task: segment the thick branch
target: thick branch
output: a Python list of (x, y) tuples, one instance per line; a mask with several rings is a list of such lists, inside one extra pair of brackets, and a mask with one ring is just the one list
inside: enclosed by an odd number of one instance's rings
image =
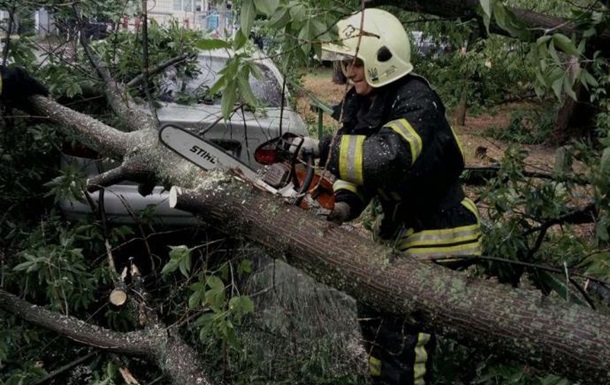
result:
[(106, 67), (92, 51), (89, 46), (86, 35), (87, 34), (81, 33), (80, 40), (82, 46), (90, 62), (98, 74), (105, 84), (105, 91), (106, 97), (111, 108), (116, 116), (125, 121), (130, 131), (136, 131), (140, 129), (157, 127), (156, 120), (150, 115), (141, 110), (130, 108), (129, 105), (135, 105), (135, 103), (127, 91), (125, 86), (116, 82)]
[(18, 316), (28, 322), (55, 332), (74, 341), (100, 349), (123, 354), (145, 356), (156, 361), (159, 366), (171, 378), (173, 383), (183, 385), (204, 385), (211, 384), (200, 368), (200, 364), (196, 352), (177, 336), (169, 332), (161, 325), (157, 323), (144, 330), (125, 333), (119, 333), (87, 323), (73, 317), (62, 315), (32, 304), (0, 289), (0, 308)]
[(140, 331), (125, 333), (120, 333), (92, 325), (72, 317), (62, 315), (32, 304), (0, 289), (0, 308), (16, 315), (34, 324), (55, 332), (77, 342), (101, 349), (119, 353), (148, 356), (152, 353), (153, 349), (146, 332)]
[(290, 264), (305, 271), (318, 280), (348, 293), (358, 300), (368, 303), (379, 309), (415, 317), (419, 322), (443, 334), (453, 336), (463, 343), (484, 350), (491, 349), (497, 354), (589, 384), (598, 384), (610, 381), (610, 318), (581, 307), (540, 298), (538, 293), (512, 289), (482, 280), (469, 279), (462, 274), (434, 265), (392, 255), (390, 250), (356, 234), (331, 225), (254, 189), (245, 189), (238, 183), (229, 179), (216, 178), (216, 186), (178, 193), (179, 189), (172, 189), (171, 201), (175, 202), (175, 207), (200, 214), (207, 222), (233, 234), (239, 234), (264, 247), (275, 257), (285, 257)]
[(136, 140), (135, 135), (122, 132), (112, 127), (108, 126), (89, 116), (75, 111), (61, 105), (51, 99), (40, 96), (32, 96), (30, 99), (31, 103), (37, 114), (61, 125), (63, 130), (68, 134), (74, 135), (84, 139), (83, 141), (97, 151), (103, 153), (107, 156), (116, 158), (121, 157), (128, 152)]

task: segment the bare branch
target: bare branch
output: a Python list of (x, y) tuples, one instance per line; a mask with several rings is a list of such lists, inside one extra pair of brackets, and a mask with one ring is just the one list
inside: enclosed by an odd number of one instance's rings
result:
[[(153, 76), (160, 73), (170, 66), (183, 62), (190, 58), (192, 58), (195, 56), (184, 54), (186, 55), (181, 55), (177, 57), (172, 58), (153, 67), (148, 70), (148, 75)], [(127, 83), (128, 88), (136, 87), (144, 82), (144, 74), (140, 74)]]

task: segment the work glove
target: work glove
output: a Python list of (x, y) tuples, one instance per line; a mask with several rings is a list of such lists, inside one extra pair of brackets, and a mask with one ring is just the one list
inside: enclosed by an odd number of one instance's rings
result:
[(308, 155), (313, 155), (314, 158), (319, 158), (320, 154), (319, 144), (319, 140), (308, 137), (295, 137), (292, 141), (293, 148), (298, 148), (298, 153), (297, 158), (304, 159)]
[(351, 209), (349, 205), (345, 202), (335, 202), (334, 209), (328, 214), (327, 220), (336, 224), (340, 225), (350, 219)]
[(44, 85), (27, 73), (24, 69), (17, 67), (8, 67), (0, 66), (0, 71), (2, 83), (0, 85), (0, 102), (7, 104), (12, 104), (20, 106), (26, 103), (28, 98), (33, 95), (37, 95), (48, 96), (48, 90)]

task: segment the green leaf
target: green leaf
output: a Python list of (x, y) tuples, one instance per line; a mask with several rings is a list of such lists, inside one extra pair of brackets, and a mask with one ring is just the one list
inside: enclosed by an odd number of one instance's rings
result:
[(228, 82), (225, 88), (224, 88), (221, 100), (221, 108), (223, 117), (228, 120), (229, 119), (234, 106), (237, 101), (237, 82)]
[(491, 18), (492, 14), (491, 0), (480, 0), (480, 4), (485, 16), (489, 19)]
[(569, 78), (567, 75), (563, 77), (563, 89), (566, 94), (571, 98), (576, 101), (577, 100), (577, 96), (573, 88), (573, 85)]
[(590, 85), (595, 87), (599, 86), (598, 80), (594, 78), (589, 72), (584, 69), (583, 69), (580, 77), (581, 81), (585, 86)]
[(224, 305), (225, 299), (225, 292), (223, 288), (222, 290), (216, 289), (212, 289), (205, 292), (205, 300), (208, 305), (215, 311), (220, 311)]
[(556, 97), (559, 99), (561, 98), (561, 92), (563, 88), (563, 78), (561, 77), (556, 79), (555, 79), (552, 84), (552, 88)]
[(549, 35), (545, 35), (540, 37), (536, 40), (536, 45), (540, 46), (546, 43), (553, 38)]
[(291, 21), (294, 23), (298, 23), (309, 20), (308, 19), (307, 14), (307, 10), (304, 4), (300, 3), (292, 2), (297, 4), (293, 5), (290, 9), (290, 13)]
[(178, 269), (179, 261), (175, 259), (170, 259), (165, 265), (161, 271), (161, 275), (166, 275), (171, 273), (177, 270)]
[(248, 72), (250, 71), (242, 71), (237, 77), (239, 92), (242, 97), (247, 104), (253, 107), (257, 106), (258, 102), (255, 96), (252, 91), (251, 87), (248, 80), (249, 75)]
[(200, 39), (195, 42), (195, 46), (200, 49), (203, 50), (226, 49), (230, 48), (231, 46), (229, 42), (224, 40), (218, 39)]
[(245, 315), (250, 314), (254, 312), (254, 305), (252, 301), (249, 297), (245, 296), (235, 296), (230, 299), (229, 304), (229, 310), (233, 312), (237, 318), (240, 323)]
[(256, 15), (256, 11), (253, 0), (246, 0), (242, 2), (240, 21), (240, 30), (244, 36), (248, 37), (249, 33), (252, 28), (253, 23)]
[(193, 292), (189, 298), (188, 302), (188, 306), (190, 309), (194, 309), (200, 306), (202, 303), (205, 297), (205, 292), (202, 287), (200, 290), (197, 290)]
[(310, 52), (311, 48), (310, 27), (310, 23), (306, 22), (303, 26), (299, 32), (298, 38), (300, 47), (303, 52), (303, 53), (307, 54)]
[(268, 27), (272, 29), (280, 29), (285, 27), (288, 22), (290, 22), (290, 13), (288, 9), (284, 7), (278, 8), (268, 23)]
[(268, 16), (272, 15), (275, 12), (279, 5), (279, 0), (254, 0), (254, 4), (257, 10), (264, 14)]
[(191, 261), (190, 254), (185, 256), (179, 260), (179, 269), (181, 273), (183, 276), (188, 278), (190, 272), (191, 266)]
[(580, 53), (571, 39), (564, 35), (560, 33), (553, 34), (553, 45), (562, 51), (571, 55), (580, 56)]
[(252, 261), (247, 259), (243, 259), (238, 266), (237, 271), (238, 276), (241, 277), (246, 274), (248, 274), (252, 272)]
[(570, 302), (579, 304), (584, 305), (583, 301), (572, 293), (570, 293), (569, 283), (566, 280), (564, 275), (553, 274), (543, 271), (539, 271), (536, 275), (537, 280), (548, 288), (556, 292), (561, 297), (565, 300), (569, 300)]
[(217, 290), (224, 290), (225, 286), (223, 282), (219, 277), (211, 275), (206, 277), (206, 284), (209, 288)]
[(236, 51), (243, 47), (248, 41), (248, 37), (247, 37), (242, 33), (236, 33), (234, 39), (233, 43), (233, 47), (234, 51)]
[(253, 62), (248, 62), (247, 65), (249, 69), (250, 74), (256, 78), (257, 79), (262, 79), (264, 75), (260, 67), (260, 66)]
[(28, 261), (21, 263), (14, 267), (12, 271), (22, 271), (27, 270), (27, 272), (31, 272), (32, 271), (37, 270), (36, 262), (32, 261)]
[(549, 45), (549, 51), (548, 51), (554, 62), (559, 66), (563, 65), (562, 64), (562, 60), (560, 59), (554, 44), (552, 41)]

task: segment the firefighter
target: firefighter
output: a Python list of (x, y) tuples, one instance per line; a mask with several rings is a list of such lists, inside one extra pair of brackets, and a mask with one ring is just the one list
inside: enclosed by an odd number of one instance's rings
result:
[(22, 106), (26, 104), (29, 97), (33, 95), (41, 95), (46, 96), (48, 95), (48, 91), (44, 85), (27, 73), (24, 69), (17, 67), (12, 67), (0, 66), (0, 103)]
[[(412, 72), (413, 66), (410, 60), (410, 46), (407, 33), (398, 19), (386, 11), (371, 8), (354, 14), (338, 22), (338, 41), (322, 45), (323, 60), (338, 60), (352, 85), (338, 111), (342, 126), (335, 135), (318, 141), (310, 138), (303, 139), (301, 150), (313, 152), (338, 179), (334, 185), (336, 204), (328, 219), (339, 224), (357, 218), (373, 199), (383, 212), (373, 229), (374, 238), (391, 246), (406, 256), (441, 263), (454, 268), (475, 260), (481, 253), (481, 230), (476, 206), (465, 195), (458, 179), (464, 167), (464, 157), (459, 141), (446, 118), (444, 105), (426, 80)], [(423, 331), (422, 326), (410, 324), (398, 315), (377, 312), (359, 303), (358, 315), (373, 383), (413, 385), (431, 383), (431, 358), (435, 343), (434, 335)]]

